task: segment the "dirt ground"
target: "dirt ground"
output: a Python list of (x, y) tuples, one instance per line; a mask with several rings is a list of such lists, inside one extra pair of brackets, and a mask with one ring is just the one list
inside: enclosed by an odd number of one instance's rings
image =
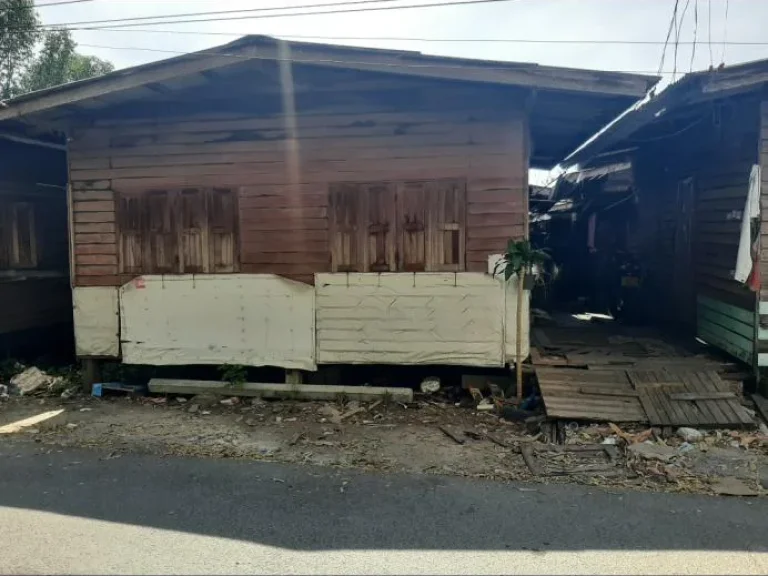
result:
[[(565, 448), (545, 444), (538, 432), (520, 422), (509, 422), (493, 414), (424, 396), (407, 405), (395, 403), (335, 403), (255, 400), (208, 397), (181, 398), (77, 397), (72, 398), (12, 396), (0, 401), (0, 443), (4, 426), (42, 413), (64, 410), (56, 416), (18, 430), (4, 429), (10, 436), (52, 447), (97, 447), (105, 449), (115, 458), (126, 452), (251, 459), (361, 469), (371, 471), (458, 475), (467, 477), (536, 482), (571, 482), (648, 490), (712, 493), (733, 493), (732, 481), (737, 483), (737, 491), (765, 494), (764, 485), (768, 484), (768, 438), (759, 431), (710, 431), (692, 445), (675, 435), (664, 439), (646, 429), (617, 429), (606, 425), (568, 426)], [(521, 452), (527, 452), (537, 474), (532, 473)], [(460, 444), (443, 431), (443, 427), (460, 440)]]

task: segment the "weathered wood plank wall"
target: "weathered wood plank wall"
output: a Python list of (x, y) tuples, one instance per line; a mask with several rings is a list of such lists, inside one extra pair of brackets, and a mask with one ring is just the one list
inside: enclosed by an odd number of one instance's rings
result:
[(527, 199), (527, 176), (526, 123), (522, 115), (485, 107), (480, 100), (470, 106), (444, 112), (384, 112), (375, 108), (354, 113), (342, 110), (298, 115), (294, 133), (283, 117), (195, 117), (154, 121), (102, 121), (93, 128), (76, 132), (70, 146), (70, 167), (74, 221), (75, 282), (77, 286), (120, 285), (133, 275), (120, 270), (115, 195), (141, 191), (209, 187), (228, 188), (238, 191), (240, 272), (279, 274), (310, 282), (314, 273), (331, 271), (329, 231), (329, 187), (336, 182), (405, 182), (413, 180), (465, 179), (467, 204), (466, 270), (485, 271), (488, 254), (503, 250), (509, 238), (523, 238)]
[[(754, 351), (754, 315), (756, 303), (756, 294), (733, 279), (740, 235), (741, 217), (746, 201), (751, 168), (757, 157), (759, 125), (758, 103), (752, 98), (738, 101), (702, 106), (698, 116), (688, 120), (690, 128), (656, 146), (649, 146), (638, 162), (641, 193), (654, 202), (652, 211), (645, 210), (646, 249), (651, 255), (653, 276), (659, 296), (661, 320), (696, 328), (696, 335), (750, 363)], [(687, 218), (688, 232), (684, 231), (687, 219), (682, 215), (688, 188), (692, 186), (693, 210)], [(680, 239), (690, 234), (690, 271), (684, 271), (685, 249)]]

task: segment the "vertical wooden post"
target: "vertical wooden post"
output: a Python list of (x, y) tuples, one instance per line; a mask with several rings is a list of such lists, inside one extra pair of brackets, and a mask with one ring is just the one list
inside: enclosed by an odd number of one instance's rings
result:
[(523, 304), (523, 299), (525, 276), (525, 271), (523, 267), (518, 275), (518, 285), (516, 315), (516, 397), (518, 401), (518, 407), (521, 402), (522, 404), (523, 394), (522, 351), (523, 316), (522, 312)]
[(90, 394), (93, 383), (98, 383), (101, 379), (100, 361), (92, 358), (84, 358), (82, 361), (82, 370), (83, 392)]

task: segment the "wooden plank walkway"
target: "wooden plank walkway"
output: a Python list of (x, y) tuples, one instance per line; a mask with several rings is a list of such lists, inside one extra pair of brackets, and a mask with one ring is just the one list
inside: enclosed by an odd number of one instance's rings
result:
[(626, 375), (639, 393), (639, 399), (648, 417), (650, 424), (654, 426), (728, 427), (754, 426), (753, 420), (739, 402), (737, 397), (720, 378), (715, 371), (629, 370)]
[(737, 395), (733, 393), (714, 371), (642, 370), (606, 369), (596, 370), (536, 366), (535, 369), (547, 416), (556, 419), (648, 423), (653, 426), (721, 427), (725, 428), (754, 426), (754, 421), (740, 403)]
[(547, 415), (551, 418), (592, 421), (635, 422), (647, 422), (648, 420), (637, 393), (632, 386), (624, 370), (601, 370), (595, 371), (570, 368), (542, 367), (536, 366), (536, 372)]

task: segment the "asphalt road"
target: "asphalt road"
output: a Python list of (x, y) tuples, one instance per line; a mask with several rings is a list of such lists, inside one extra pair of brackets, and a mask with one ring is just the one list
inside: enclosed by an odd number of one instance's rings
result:
[(344, 471), (251, 462), (134, 456), (113, 457), (98, 451), (56, 451), (0, 438), (0, 573), (142, 573), (437, 574), (567, 573), (571, 574), (684, 573), (768, 574), (768, 500), (612, 492), (576, 486), (513, 485), (430, 476), (372, 475)]

